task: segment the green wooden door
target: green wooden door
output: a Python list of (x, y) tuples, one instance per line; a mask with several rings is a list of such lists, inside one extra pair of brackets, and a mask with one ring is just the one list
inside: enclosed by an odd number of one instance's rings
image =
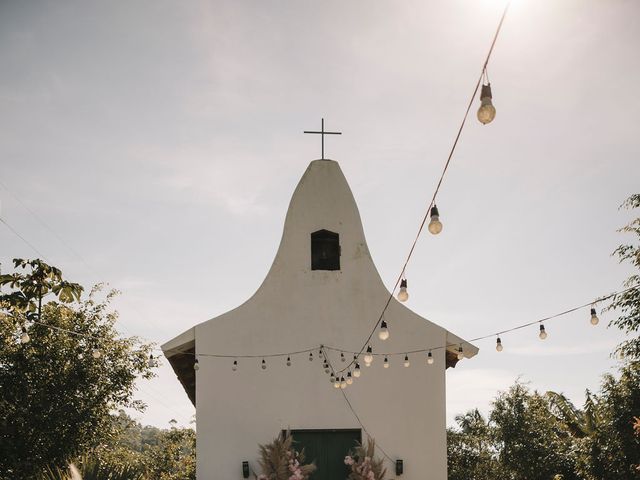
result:
[(292, 430), (292, 434), (295, 448), (299, 451), (304, 448), (306, 463), (315, 462), (318, 470), (310, 477), (314, 480), (345, 480), (349, 473), (349, 469), (344, 463), (344, 457), (354, 448), (356, 443), (361, 441), (361, 430), (347, 430), (339, 429), (337, 430)]

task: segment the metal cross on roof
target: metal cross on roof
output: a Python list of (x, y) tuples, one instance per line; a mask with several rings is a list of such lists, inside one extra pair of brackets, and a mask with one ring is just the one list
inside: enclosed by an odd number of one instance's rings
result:
[(322, 155), (321, 159), (325, 161), (324, 154), (324, 136), (327, 135), (340, 135), (343, 133), (341, 132), (328, 132), (324, 131), (324, 118), (322, 118), (321, 125), (321, 131), (304, 131), (305, 134), (320, 134), (321, 136)]

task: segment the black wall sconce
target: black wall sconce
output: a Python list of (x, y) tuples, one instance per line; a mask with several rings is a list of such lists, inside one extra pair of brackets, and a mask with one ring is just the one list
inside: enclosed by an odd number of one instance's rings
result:
[(243, 478), (249, 478), (250, 474), (249, 466), (249, 462), (247, 461), (243, 461), (242, 464), (242, 468)]
[(403, 473), (403, 460), (401, 459), (397, 459), (395, 465), (395, 471), (396, 475), (402, 475)]

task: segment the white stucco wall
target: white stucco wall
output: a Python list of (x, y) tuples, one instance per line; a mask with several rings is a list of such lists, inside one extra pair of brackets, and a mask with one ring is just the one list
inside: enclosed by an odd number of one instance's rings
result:
[[(268, 276), (253, 297), (240, 307), (195, 327), (196, 353), (256, 355), (290, 351), (325, 345), (357, 351), (377, 319), (389, 295), (381, 280), (369, 254), (356, 204), (338, 163), (326, 159), (311, 162), (294, 193), (286, 219), (281, 245)], [(292, 356), (293, 366), (286, 367), (285, 358), (267, 359), (268, 370), (262, 371), (259, 360), (240, 359), (237, 373), (231, 370), (232, 359), (199, 357), (200, 369), (197, 373), (197, 477), (203, 480), (241, 478), (241, 461), (248, 460), (255, 469), (258, 443), (268, 442), (282, 429), (361, 428), (339, 390), (331, 385), (315, 349), (313, 362), (308, 361), (308, 354)], [(402, 357), (391, 357), (390, 369), (382, 369), (382, 357), (377, 357), (368, 369), (361, 360), (362, 377), (344, 391), (369, 432), (391, 457), (404, 459), (405, 479), (446, 480), (445, 395), (445, 350), (434, 350), (435, 364), (428, 366), (424, 354), (412, 355), (409, 369), (402, 366)], [(392, 335), (383, 343), (375, 335), (372, 344), (377, 352), (399, 352), (459, 342), (458, 338), (424, 319), (393, 299), (385, 317)], [(341, 271), (310, 271), (310, 233), (321, 229), (339, 233), (342, 250)], [(333, 353), (332, 363), (341, 369), (339, 354)], [(467, 355), (474, 355), (477, 349), (464, 343)]]

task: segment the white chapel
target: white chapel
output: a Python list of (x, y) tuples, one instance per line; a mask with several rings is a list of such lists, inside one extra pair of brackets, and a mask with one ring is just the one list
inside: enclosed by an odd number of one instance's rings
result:
[[(369, 252), (356, 202), (337, 161), (323, 160), (311, 161), (293, 194), (286, 217), (282, 239), (270, 271), (255, 294), (243, 304), (226, 313), (194, 326), (161, 347), (196, 409), (197, 435), (197, 479), (202, 480), (231, 480), (247, 478), (247, 468), (257, 472), (258, 444), (268, 443), (282, 431), (290, 428), (295, 441), (305, 448), (307, 461), (315, 460), (318, 469), (312, 480), (345, 480), (348, 474), (343, 459), (356, 440), (367, 440), (363, 426), (388, 456), (386, 464), (389, 478), (408, 480), (447, 480), (445, 370), (456, 365), (460, 348), (467, 359), (477, 354), (478, 348), (413, 312), (394, 298), (384, 314), (391, 336), (382, 342), (376, 333), (371, 340), (375, 361), (366, 368), (362, 356), (358, 358), (362, 374), (345, 389), (333, 387), (319, 357), (321, 345), (336, 371), (347, 366), (368, 336), (390, 295), (380, 277)], [(404, 352), (432, 349), (433, 362), (428, 365), (426, 352), (409, 354), (410, 367), (404, 368)], [(384, 353), (395, 354), (389, 357), (390, 368), (383, 368)], [(296, 351), (306, 352), (282, 357), (268, 355)], [(396, 463), (402, 464), (402, 473), (396, 476)], [(226, 359), (210, 355), (238, 355)]]

